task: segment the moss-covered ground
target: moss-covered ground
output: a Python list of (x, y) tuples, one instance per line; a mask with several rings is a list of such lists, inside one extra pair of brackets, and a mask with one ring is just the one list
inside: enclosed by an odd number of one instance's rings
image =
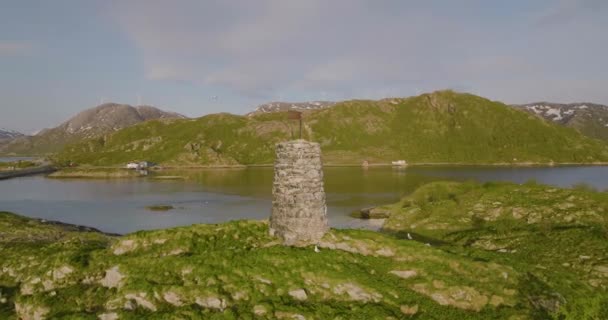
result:
[(215, 319), (592, 319), (608, 319), (608, 249), (606, 215), (608, 195), (584, 189), (558, 189), (535, 184), (517, 185), (512, 184), (434, 183), (425, 186), (399, 203), (389, 206), (391, 214), (385, 226), (386, 233), (357, 230), (332, 230), (315, 246), (287, 247), (268, 235), (267, 223), (260, 221), (237, 221), (215, 225), (199, 225), (114, 236), (80, 228), (25, 218), (9, 213), (0, 213), (0, 319)]
[(522, 282), (520, 290), (529, 292), (528, 300), (546, 312), (545, 317), (576, 319), (608, 319), (608, 192), (596, 192), (584, 186), (568, 189), (555, 188), (531, 182), (521, 185), (506, 183), (468, 183), (436, 182), (422, 187), (396, 204), (383, 207), (392, 210), (390, 217), (384, 225), (384, 230), (401, 238), (410, 238), (439, 243), (445, 251), (462, 254), (479, 261), (491, 261), (511, 266), (523, 274), (527, 280)]

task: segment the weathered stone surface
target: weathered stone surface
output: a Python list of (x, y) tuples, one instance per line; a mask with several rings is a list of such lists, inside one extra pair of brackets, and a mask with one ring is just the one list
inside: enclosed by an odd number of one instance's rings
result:
[(46, 315), (49, 313), (49, 309), (45, 306), (41, 306), (31, 305), (23, 303), (15, 303), (15, 311), (19, 318), (23, 320), (42, 320), (46, 319)]
[(98, 319), (101, 320), (118, 320), (119, 318), (118, 314), (113, 312), (111, 313), (105, 313), (98, 315)]
[(253, 309), (254, 314), (258, 316), (265, 315), (267, 312), (266, 308), (264, 306), (260, 305), (255, 305)]
[(118, 265), (106, 270), (105, 276), (104, 278), (100, 280), (100, 284), (105, 287), (110, 288), (117, 288), (121, 286), (121, 281), (123, 280), (124, 276), (124, 275), (119, 272), (119, 268)]
[(302, 301), (307, 299), (308, 297), (305, 290), (301, 289), (296, 289), (288, 292), (290, 296), (297, 300), (298, 300)]
[(224, 310), (227, 306), (226, 300), (215, 297), (210, 297), (202, 298), (198, 297), (200, 298), (196, 298), (196, 304), (203, 307), (211, 309)]
[(412, 316), (418, 313), (419, 308), (417, 304), (416, 305), (410, 306), (404, 305), (400, 306), (400, 308), (401, 312), (405, 315)]
[(180, 296), (177, 293), (173, 292), (167, 292), (165, 293), (164, 293), (163, 297), (165, 301), (175, 306), (179, 306), (183, 305), (183, 303)]
[(349, 300), (365, 302), (371, 302), (369, 301), (377, 302), (381, 301), (382, 295), (378, 293), (366, 290), (354, 283), (344, 283), (340, 284), (333, 288), (333, 293), (339, 295), (348, 294)]
[(418, 274), (416, 270), (392, 270), (394, 271), (390, 271), (390, 273), (395, 275), (399, 277), (404, 279), (408, 279), (414, 277), (416, 277)]
[(316, 243), (321, 239), (328, 229), (321, 156), (321, 152), (319, 144), (301, 140), (297, 140), (276, 144), (276, 157), (273, 188), (273, 204), (270, 222), (270, 234), (281, 238), (286, 245), (302, 245)]
[(147, 293), (143, 292), (138, 292), (140, 293), (133, 294), (129, 294), (125, 295), (125, 298), (130, 301), (135, 301), (136, 304), (148, 310), (155, 312), (157, 309), (155, 305), (150, 301), (146, 299)]

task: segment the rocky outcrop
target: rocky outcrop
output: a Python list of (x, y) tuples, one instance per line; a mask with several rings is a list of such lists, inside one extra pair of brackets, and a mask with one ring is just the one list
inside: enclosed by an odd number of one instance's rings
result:
[(272, 214), (270, 220), (270, 233), (282, 239), (284, 243), (288, 245), (317, 243), (328, 230), (327, 217), (320, 146), (316, 143), (308, 142), (304, 140), (296, 140), (277, 144), (274, 181), (273, 186), (273, 199)]
[(351, 216), (355, 218), (364, 219), (385, 219), (389, 217), (391, 212), (391, 208), (379, 207), (367, 207), (369, 208), (364, 208), (357, 211), (351, 213)]

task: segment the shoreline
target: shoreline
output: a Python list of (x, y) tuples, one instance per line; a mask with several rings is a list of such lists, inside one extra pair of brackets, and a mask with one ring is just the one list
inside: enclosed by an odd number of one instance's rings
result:
[(13, 178), (29, 176), (33, 175), (46, 174), (52, 173), (57, 171), (61, 169), (51, 166), (37, 166), (39, 167), (25, 168), (26, 169), (12, 170), (0, 171), (0, 180), (4, 180)]
[[(462, 163), (440, 162), (422, 162), (418, 163), (409, 163), (404, 166), (396, 166), (389, 163), (377, 163), (364, 166), (360, 164), (338, 163), (329, 163), (323, 164), (323, 167), (359, 167), (363, 168), (386, 167), (402, 168), (415, 167), (511, 167), (515, 168), (536, 167), (545, 167), (543, 168), (558, 167), (587, 166), (608, 166), (608, 162), (572, 163), (574, 162), (554, 163), (540, 163), (530, 162), (508, 163)], [(205, 169), (230, 169), (263, 168), (274, 167), (274, 164), (252, 164), (248, 165), (178, 165), (156, 166), (147, 169), (153, 171), (174, 170)], [(131, 170), (121, 166), (82, 166), (80, 167), (75, 167), (57, 168), (60, 170), (102, 170)]]

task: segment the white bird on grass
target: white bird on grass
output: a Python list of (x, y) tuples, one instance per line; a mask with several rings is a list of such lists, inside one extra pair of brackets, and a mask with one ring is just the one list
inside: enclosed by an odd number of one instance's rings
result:
[(410, 241), (411, 240), (413, 239), (411, 235), (409, 234), (411, 233), (407, 233), (407, 237)]
[(319, 253), (320, 251), (320, 249), (316, 246), (318, 245), (315, 245), (314, 250), (314, 252)]

